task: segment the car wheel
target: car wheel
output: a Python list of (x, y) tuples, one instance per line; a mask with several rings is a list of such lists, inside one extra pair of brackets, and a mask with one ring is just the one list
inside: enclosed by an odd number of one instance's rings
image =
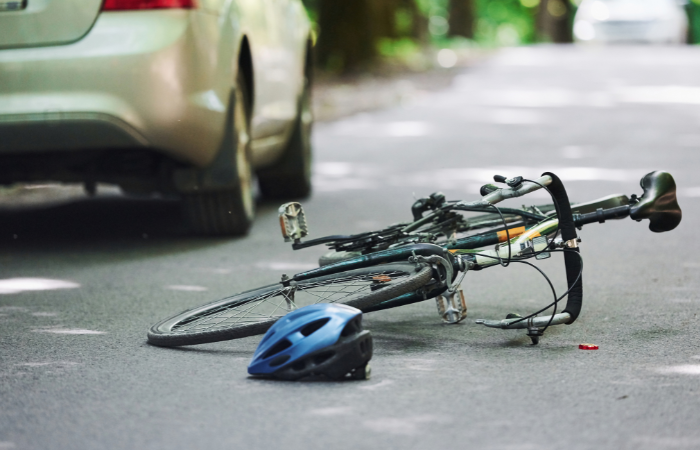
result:
[(207, 235), (243, 235), (248, 231), (253, 220), (255, 211), (255, 203), (253, 189), (253, 174), (250, 155), (250, 123), (249, 98), (243, 74), (239, 70), (234, 91), (235, 98), (232, 124), (233, 132), (234, 157), (232, 163), (237, 179), (233, 188), (211, 192), (189, 193), (184, 195), (182, 201), (184, 215), (191, 228), (195, 233)]
[(282, 156), (274, 165), (260, 170), (257, 174), (261, 193), (267, 198), (276, 199), (306, 198), (311, 192), (311, 162), (312, 158), (311, 145), (311, 134), (313, 119), (311, 108), (311, 94), (310, 77), (305, 77), (305, 85), (300, 99), (299, 110), (290, 139)]

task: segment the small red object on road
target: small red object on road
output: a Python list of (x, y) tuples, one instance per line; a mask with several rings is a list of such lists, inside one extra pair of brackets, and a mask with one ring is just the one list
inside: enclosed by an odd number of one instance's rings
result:
[(579, 344), (579, 349), (584, 350), (597, 350), (600, 348), (596, 345), (592, 344)]

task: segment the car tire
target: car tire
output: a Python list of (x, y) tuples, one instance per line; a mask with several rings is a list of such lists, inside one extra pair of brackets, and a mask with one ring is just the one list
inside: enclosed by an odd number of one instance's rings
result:
[(243, 73), (239, 71), (234, 89), (233, 121), (232, 125), (233, 133), (234, 157), (232, 163), (236, 179), (235, 187), (228, 189), (209, 192), (191, 193), (184, 194), (182, 200), (183, 213), (187, 222), (194, 233), (204, 235), (245, 235), (252, 224), (255, 212), (255, 204), (253, 184), (253, 174), (250, 153), (250, 102)]
[(311, 142), (311, 135), (313, 119), (311, 107), (311, 87), (310, 76), (305, 76), (305, 83), (299, 103), (299, 110), (290, 139), (280, 159), (273, 165), (257, 172), (260, 190), (262, 195), (270, 199), (297, 199), (307, 197), (311, 192), (311, 163), (312, 159)]

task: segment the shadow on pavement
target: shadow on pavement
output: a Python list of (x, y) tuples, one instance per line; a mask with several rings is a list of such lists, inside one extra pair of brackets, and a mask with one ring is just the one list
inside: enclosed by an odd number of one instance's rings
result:
[[(186, 251), (230, 242), (246, 238), (194, 236), (190, 232), (182, 219), (178, 200), (167, 199), (145, 199), (110, 196), (102, 197), (74, 199), (67, 202), (17, 206), (0, 206), (0, 250), (28, 251), (33, 250), (65, 250), (74, 249), (114, 250), (118, 252), (137, 249), (162, 253)], [(273, 207), (261, 203), (258, 208), (258, 219), (275, 212)]]

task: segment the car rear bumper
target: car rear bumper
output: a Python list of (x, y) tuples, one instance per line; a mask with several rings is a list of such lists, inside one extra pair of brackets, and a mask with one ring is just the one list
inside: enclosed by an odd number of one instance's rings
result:
[(0, 154), (19, 153), (38, 153), (60, 151), (85, 150), (107, 148), (140, 148), (149, 146), (149, 142), (138, 131), (122, 120), (112, 115), (101, 113), (90, 113), (70, 112), (64, 113), (49, 112), (41, 114), (28, 114), (8, 115), (0, 117)]
[(148, 148), (195, 166), (205, 166), (214, 158), (222, 141), (230, 83), (217, 73), (215, 53), (217, 46), (217, 16), (200, 11), (175, 10), (102, 13), (89, 33), (81, 40), (72, 44), (48, 47), (0, 50), (0, 154), (19, 154), (29, 152), (55, 152), (74, 150), (131, 148)]

